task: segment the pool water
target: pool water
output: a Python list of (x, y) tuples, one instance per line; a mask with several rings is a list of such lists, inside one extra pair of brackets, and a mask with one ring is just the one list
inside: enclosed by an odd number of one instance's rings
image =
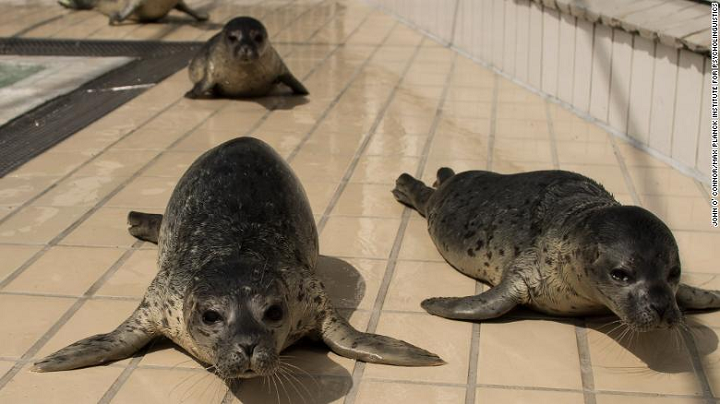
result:
[(0, 63), (0, 88), (4, 88), (28, 77), (36, 73), (45, 69), (45, 66), (39, 64), (17, 63)]

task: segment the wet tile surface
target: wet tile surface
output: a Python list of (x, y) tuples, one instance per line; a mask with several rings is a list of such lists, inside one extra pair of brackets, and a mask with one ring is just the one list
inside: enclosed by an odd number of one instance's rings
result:
[[(418, 304), (427, 297), (474, 295), (476, 283), (448, 266), (429, 237), (426, 220), (397, 203), (390, 192), (397, 177), (405, 171), (431, 184), (440, 166), (457, 170), (488, 169), (506, 174), (556, 168), (580, 172), (601, 182), (623, 202), (637, 202), (663, 219), (677, 238), (688, 283), (720, 289), (719, 270), (714, 256), (720, 237), (710, 226), (707, 193), (696, 181), (593, 124), (459, 55), (361, 1), (300, 0), (208, 2), (211, 23), (191, 24), (178, 12), (159, 24), (107, 26), (107, 18), (90, 11), (69, 12), (49, 0), (0, 3), (0, 35), (68, 39), (205, 40), (215, 34), (217, 25), (239, 15), (251, 15), (263, 20), (278, 51), (311, 91), (307, 100), (278, 96), (254, 100), (189, 100), (181, 97), (190, 87), (186, 69), (178, 72), (0, 180), (0, 325), (0, 376), (0, 403), (42, 402), (115, 403), (384, 403), (700, 403), (720, 397), (720, 359), (716, 330), (720, 330), (720, 314), (706, 313), (689, 316), (696, 353), (692, 354), (675, 333), (629, 336), (599, 320), (573, 322), (518, 316), (504, 321), (479, 324), (451, 321), (427, 315)], [(179, 177), (200, 152), (243, 134), (268, 141), (289, 162), (305, 186), (320, 232), (321, 261), (318, 271), (339, 311), (357, 328), (400, 338), (440, 354), (448, 364), (434, 368), (410, 368), (365, 364), (330, 353), (323, 345), (306, 340), (283, 353), (295, 371), (280, 383), (255, 378), (230, 391), (222, 381), (168, 341), (158, 341), (136, 356), (107, 366), (50, 374), (29, 373), (28, 362), (88, 335), (112, 330), (136, 308), (156, 273), (157, 247), (137, 241), (126, 232), (129, 209), (161, 214)]]

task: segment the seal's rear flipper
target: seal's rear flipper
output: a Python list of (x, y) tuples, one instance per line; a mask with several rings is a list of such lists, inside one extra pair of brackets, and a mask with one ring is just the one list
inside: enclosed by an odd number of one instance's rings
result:
[(130, 234), (139, 239), (157, 244), (162, 220), (162, 214), (152, 214), (133, 211), (130, 211), (128, 215), (128, 225), (130, 226), (128, 230)]
[(676, 295), (677, 304), (683, 309), (700, 310), (715, 309), (720, 308), (720, 291), (705, 290), (684, 284), (680, 284), (679, 288)]
[(140, 319), (140, 315), (137, 310), (133, 315), (112, 332), (93, 336), (76, 342), (58, 351), (35, 363), (31, 370), (35, 372), (48, 372), (68, 370), (101, 364), (129, 357), (151, 341), (154, 336), (152, 330), (148, 329), (148, 322)]
[(455, 172), (451, 169), (447, 167), (443, 167), (437, 170), (436, 180), (433, 184), (433, 187), (436, 188), (453, 176), (455, 175)]
[(406, 366), (436, 366), (446, 364), (443, 360), (435, 354), (403, 341), (380, 335), (361, 332), (355, 329), (344, 319), (331, 310), (333, 313), (323, 320), (321, 334), (323, 340), (330, 348), (334, 352), (342, 356), (367, 362)]
[(426, 205), (428, 200), (434, 191), (433, 189), (428, 187), (422, 182), (414, 178), (410, 175), (404, 172), (396, 181), (396, 186), (392, 191), (393, 194), (396, 200), (418, 211), (422, 216), (426, 216)]

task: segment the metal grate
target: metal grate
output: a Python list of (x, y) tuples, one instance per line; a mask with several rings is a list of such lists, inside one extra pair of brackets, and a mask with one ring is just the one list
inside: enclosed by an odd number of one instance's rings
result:
[[(91, 41), (36, 39), (0, 38), (0, 54), (8, 55), (59, 56), (75, 56), (98, 57), (121, 56), (134, 57), (134, 60), (87, 83), (67, 94), (56, 98), (14, 119), (0, 127), (0, 178), (26, 162), (142, 93), (152, 84), (157, 83), (186, 66), (190, 59), (203, 43), (195, 42), (125, 41)], [(94, 91), (122, 86), (133, 86), (124, 91)]]

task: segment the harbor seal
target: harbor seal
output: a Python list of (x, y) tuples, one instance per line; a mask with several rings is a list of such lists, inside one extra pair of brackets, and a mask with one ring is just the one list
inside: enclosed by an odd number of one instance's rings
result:
[(297, 95), (308, 95), (308, 91), (298, 79), (294, 77), (269, 41), (268, 33), (262, 23), (252, 17), (238, 17), (229, 21), (220, 32), (207, 41), (192, 60), (189, 67), (189, 75), (194, 87), (184, 95), (189, 98), (197, 98), (207, 94), (229, 98), (266, 96), (279, 82), (285, 84)]
[(410, 366), (431, 366), (445, 363), (436, 355), (397, 339), (357, 331), (335, 310), (314, 271), (318, 258), (318, 236), (310, 206), (302, 186), (288, 165), (270, 146), (254, 138), (244, 137), (231, 140), (206, 152), (196, 160), (178, 182), (162, 217), (130, 213), (131, 233), (153, 228), (153, 233), (142, 233), (146, 239), (159, 243), (158, 272), (136, 311), (112, 332), (83, 339), (35, 363), (35, 371), (57, 371), (95, 365), (131, 356), (156, 337), (166, 336), (202, 362), (211, 365), (222, 379), (230, 379), (272, 375), (280, 366), (279, 352), (304, 336), (317, 337), (339, 355), (368, 362)]
[(108, 16), (110, 25), (117, 24), (129, 18), (142, 22), (154, 22), (166, 16), (172, 9), (176, 9), (189, 15), (199, 21), (206, 21), (209, 17), (207, 13), (190, 8), (183, 0), (59, 0), (59, 4), (67, 8), (73, 9), (84, 10), (94, 9)]
[(563, 171), (542, 171), (505, 175), (484, 171), (469, 171), (457, 174), (447, 167), (438, 171), (434, 189), (406, 174), (400, 175), (392, 192), (398, 201), (415, 209), (427, 219), (429, 234), (442, 256), (458, 271), (493, 286), (477, 296), (454, 298), (431, 298), (420, 303), (428, 313), (452, 319), (481, 320), (499, 317), (520, 304), (549, 315), (572, 316), (599, 314), (611, 311), (634, 331), (673, 327), (683, 322), (682, 309), (720, 309), (720, 293), (696, 288), (680, 283), (681, 265), (676, 242), (671, 232), (661, 220), (648, 211), (636, 206), (622, 206), (598, 183), (579, 174)]

